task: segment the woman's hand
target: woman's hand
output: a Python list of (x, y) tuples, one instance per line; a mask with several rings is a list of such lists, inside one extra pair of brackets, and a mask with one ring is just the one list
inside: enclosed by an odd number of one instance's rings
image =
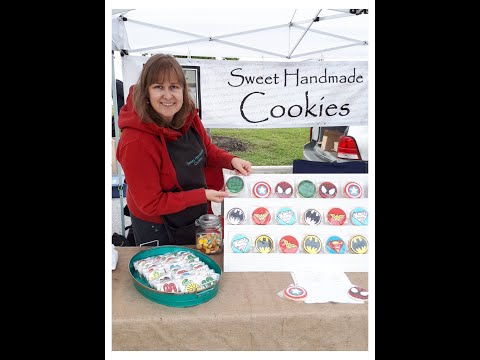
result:
[(252, 165), (249, 161), (241, 159), (237, 157), (234, 157), (231, 162), (232, 166), (236, 171), (236, 173), (239, 173), (246, 176), (252, 173)]
[(228, 193), (225, 191), (218, 191), (211, 189), (205, 189), (205, 192), (207, 200), (219, 203), (223, 202), (224, 198), (228, 196)]

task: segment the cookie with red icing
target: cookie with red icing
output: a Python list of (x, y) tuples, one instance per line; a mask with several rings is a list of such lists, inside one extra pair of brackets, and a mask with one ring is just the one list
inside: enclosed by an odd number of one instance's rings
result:
[(368, 300), (368, 290), (357, 286), (352, 286), (348, 291), (348, 295), (351, 297), (356, 300), (360, 300), (364, 301)]
[(326, 181), (321, 183), (318, 190), (319, 194), (322, 198), (335, 198), (337, 194), (337, 187), (331, 182)]
[(337, 208), (333, 208), (328, 211), (327, 216), (327, 221), (332, 225), (343, 225), (345, 222), (347, 218), (346, 214), (343, 209)]
[(252, 213), (252, 219), (255, 224), (260, 225), (265, 225), (269, 223), (271, 219), (271, 214), (269, 210), (267, 208), (263, 207), (257, 207)]
[(299, 243), (298, 241), (295, 237), (288, 235), (282, 237), (279, 241), (279, 247), (282, 253), (295, 253), (297, 252), (299, 248)]
[(308, 294), (306, 290), (303, 287), (291, 285), (284, 289), (284, 297), (291, 300), (298, 301), (302, 301), (306, 298)]
[(252, 189), (253, 195), (258, 198), (267, 198), (269, 197), (271, 193), (271, 189), (270, 185), (266, 182), (262, 181), (255, 183)]
[(293, 193), (293, 186), (289, 183), (285, 181), (280, 181), (282, 182), (277, 183), (275, 187), (274, 188), (274, 193), (276, 197), (283, 198), (287, 198), (292, 197)]
[(363, 194), (363, 190), (361, 185), (355, 182), (350, 182), (345, 185), (344, 189), (344, 193), (345, 197), (350, 198), (361, 198)]

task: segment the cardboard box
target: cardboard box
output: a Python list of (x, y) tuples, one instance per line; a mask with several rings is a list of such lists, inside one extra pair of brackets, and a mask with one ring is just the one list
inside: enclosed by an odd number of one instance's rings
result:
[(327, 130), (325, 130), (322, 140), (321, 145), (321, 149), (325, 151), (336, 151), (335, 142), (338, 146), (339, 137), (343, 135), (343, 133), (335, 131)]

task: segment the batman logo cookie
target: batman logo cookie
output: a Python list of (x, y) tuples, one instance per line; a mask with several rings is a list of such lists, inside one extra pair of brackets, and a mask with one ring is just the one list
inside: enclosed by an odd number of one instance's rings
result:
[(255, 247), (258, 253), (268, 253), (272, 252), (274, 244), (272, 238), (266, 235), (261, 235), (255, 239)]
[(368, 252), (368, 242), (366, 238), (362, 235), (354, 235), (349, 241), (349, 248), (353, 253), (358, 254), (364, 254)]
[(310, 225), (317, 225), (321, 223), (322, 217), (319, 211), (315, 209), (309, 209), (304, 212), (303, 219), (304, 223)]
[(245, 214), (243, 210), (239, 208), (233, 208), (228, 211), (227, 216), (228, 217), (226, 217), (229, 224), (236, 225), (242, 224), (244, 222), (245, 218)]
[(319, 237), (315, 235), (306, 235), (303, 241), (303, 249), (308, 253), (312, 254), (316, 254), (320, 252), (322, 247), (322, 243)]

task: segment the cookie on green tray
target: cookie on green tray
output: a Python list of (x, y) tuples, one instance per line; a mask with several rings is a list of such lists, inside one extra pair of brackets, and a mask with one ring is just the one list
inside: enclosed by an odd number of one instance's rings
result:
[(314, 196), (316, 192), (316, 187), (314, 183), (312, 181), (308, 180), (304, 180), (299, 183), (297, 187), (297, 191), (300, 196), (304, 198), (309, 198), (314, 197)]
[(237, 195), (243, 190), (244, 186), (244, 182), (242, 178), (238, 176), (231, 176), (226, 182), (226, 188), (228, 192), (232, 195)]

